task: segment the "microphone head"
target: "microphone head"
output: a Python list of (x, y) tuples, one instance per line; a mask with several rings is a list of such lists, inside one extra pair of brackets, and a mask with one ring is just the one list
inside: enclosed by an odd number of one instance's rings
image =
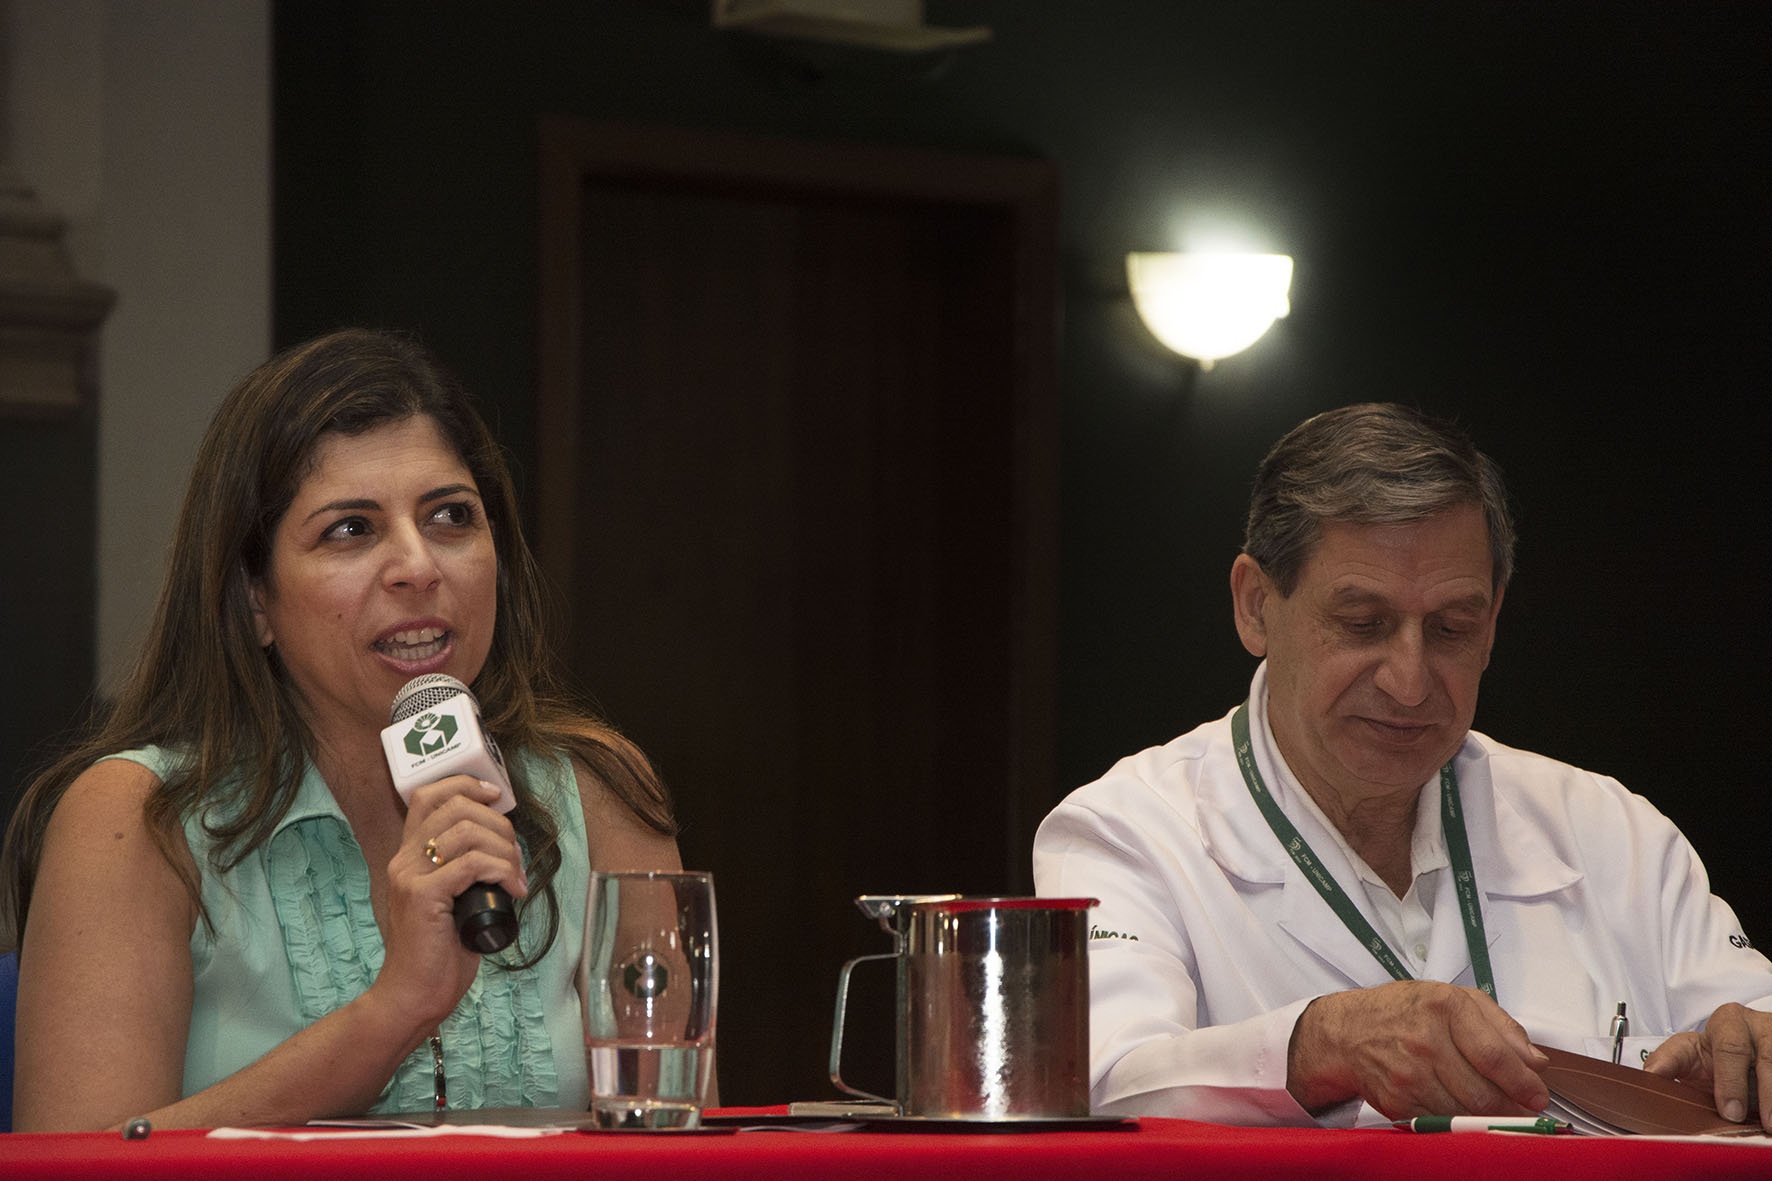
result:
[(467, 685), (448, 674), (434, 673), (421, 675), (410, 680), (397, 693), (390, 710), (390, 723), (397, 723), (430, 710), (455, 695), (466, 695), (477, 707), (477, 703)]

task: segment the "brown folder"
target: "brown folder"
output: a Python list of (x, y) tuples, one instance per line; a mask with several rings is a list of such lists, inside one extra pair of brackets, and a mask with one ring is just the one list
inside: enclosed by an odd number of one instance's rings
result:
[(1552, 1096), (1551, 1114), (1569, 1120), (1578, 1131), (1620, 1134), (1673, 1135), (1766, 1135), (1756, 1120), (1739, 1125), (1725, 1120), (1716, 1111), (1710, 1091), (1634, 1068), (1541, 1045), (1536, 1047), (1552, 1059), (1543, 1076)]

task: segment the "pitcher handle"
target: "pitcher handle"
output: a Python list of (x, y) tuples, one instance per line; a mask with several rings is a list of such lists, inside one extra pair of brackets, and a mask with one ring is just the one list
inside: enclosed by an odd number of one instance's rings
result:
[(848, 960), (840, 971), (836, 997), (828, 1066), (830, 1080), (840, 1090), (854, 1096), (891, 1104), (897, 1109), (897, 1101), (851, 1086), (842, 1079), (840, 1069), (843, 1031), (849, 982), (852, 971), (859, 963), (870, 960), (897, 960), (898, 952), (864, 955)]

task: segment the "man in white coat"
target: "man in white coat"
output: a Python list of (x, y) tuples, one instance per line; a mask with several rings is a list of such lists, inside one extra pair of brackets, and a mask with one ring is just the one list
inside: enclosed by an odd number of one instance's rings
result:
[(1315, 416), (1282, 438), (1258, 469), (1243, 548), (1229, 577), (1236, 631), (1259, 663), (1243, 706), (1168, 743), (1130, 757), (1066, 798), (1041, 824), (1033, 852), (1039, 894), (1097, 897), (1090, 942), (1092, 1098), (1096, 1110), (1250, 1124), (1373, 1123), (1425, 1114), (1525, 1115), (1548, 1102), (1538, 1043), (1610, 1059), (1619, 1003), (1630, 1021), (1620, 1059), (1710, 1088), (1724, 1117), (1772, 1124), (1772, 963), (1750, 946), (1730, 908), (1712, 894), (1700, 858), (1668, 819), (1614, 780), (1506, 746), (1470, 729), (1512, 563), (1514, 532), (1498, 468), (1454, 429), (1402, 406), (1362, 404)]

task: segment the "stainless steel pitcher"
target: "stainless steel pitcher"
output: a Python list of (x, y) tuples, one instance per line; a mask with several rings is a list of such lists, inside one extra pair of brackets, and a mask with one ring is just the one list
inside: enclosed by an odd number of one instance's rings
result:
[[(1088, 910), (1096, 899), (966, 897), (958, 894), (859, 897), (856, 904), (894, 938), (893, 952), (857, 957), (844, 964), (838, 982), (829, 1067), (831, 1081), (847, 1094), (894, 1104), (899, 1116), (1000, 1121), (1088, 1117)], [(891, 1100), (851, 1086), (841, 1078), (842, 1037), (850, 974), (861, 961), (896, 960), (896, 1094)]]

